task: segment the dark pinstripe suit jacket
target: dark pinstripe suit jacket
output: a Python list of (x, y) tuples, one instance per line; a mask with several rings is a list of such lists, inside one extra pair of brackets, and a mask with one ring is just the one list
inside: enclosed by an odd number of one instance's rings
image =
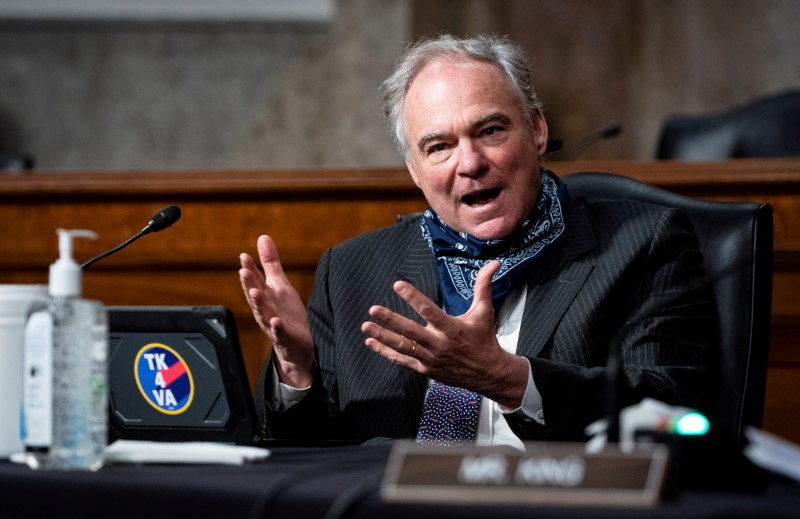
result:
[[(601, 201), (589, 203), (580, 197), (568, 204), (565, 234), (557, 246), (530, 268), (527, 299), (516, 353), (530, 359), (535, 383), (542, 394), (546, 426), (531, 421), (508, 418), (513, 431), (523, 439), (581, 440), (585, 425), (604, 415), (608, 344), (620, 344), (624, 369), (621, 378), (623, 403), (632, 403), (647, 395), (668, 403), (700, 407), (709, 382), (705, 367), (712, 338), (712, 309), (701, 283), (703, 261), (689, 221), (676, 211), (631, 201)], [(264, 402), (264, 376), (256, 398), (266, 435), (281, 438), (343, 438), (363, 441), (373, 437), (414, 438), (419, 423), (427, 380), (423, 376), (395, 365), (366, 348), (360, 328), (370, 306), (378, 303), (412, 319), (417, 316), (391, 289), (393, 281), (404, 278), (436, 302), (439, 297), (432, 254), (421, 236), (418, 219), (359, 236), (327, 251), (320, 260), (308, 311), (317, 351), (318, 373), (310, 393), (301, 403), (284, 412), (271, 412)]]

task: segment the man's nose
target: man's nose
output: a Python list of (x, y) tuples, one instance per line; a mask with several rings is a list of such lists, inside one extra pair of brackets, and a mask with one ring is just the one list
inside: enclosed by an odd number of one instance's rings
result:
[(456, 173), (461, 176), (467, 176), (472, 177), (480, 175), (486, 171), (488, 164), (480, 146), (470, 140), (466, 140), (459, 143), (457, 151), (458, 155), (457, 169)]

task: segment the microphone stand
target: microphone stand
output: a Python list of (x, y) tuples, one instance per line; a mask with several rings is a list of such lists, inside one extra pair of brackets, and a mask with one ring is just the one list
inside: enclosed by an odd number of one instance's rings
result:
[(81, 269), (84, 270), (96, 262), (112, 254), (113, 254), (126, 247), (141, 237), (150, 232), (150, 224), (144, 228), (144, 229), (121, 244), (105, 252), (98, 255), (81, 265)]
[(620, 415), (621, 411), (620, 394), (622, 362), (620, 362), (621, 334), (618, 331), (609, 343), (609, 348), (606, 366), (606, 416), (607, 426), (606, 433), (607, 445), (618, 445), (620, 441)]
[(609, 122), (598, 129), (582, 138), (571, 151), (566, 160), (575, 160), (583, 151), (596, 142), (602, 140), (616, 136), (621, 132), (621, 124), (614, 122)]
[(145, 227), (135, 235), (116, 247), (101, 254), (91, 259), (82, 265), (80, 269), (84, 270), (96, 262), (126, 247), (141, 237), (152, 232), (157, 232), (171, 226), (181, 218), (181, 212), (179, 207), (173, 205), (164, 208), (157, 213), (150, 219)]

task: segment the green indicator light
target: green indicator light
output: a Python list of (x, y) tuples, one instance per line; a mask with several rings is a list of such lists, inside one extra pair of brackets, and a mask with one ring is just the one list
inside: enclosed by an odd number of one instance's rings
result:
[(707, 418), (701, 414), (696, 412), (692, 412), (681, 417), (675, 425), (675, 432), (681, 435), (703, 435), (707, 433), (709, 429), (709, 422)]

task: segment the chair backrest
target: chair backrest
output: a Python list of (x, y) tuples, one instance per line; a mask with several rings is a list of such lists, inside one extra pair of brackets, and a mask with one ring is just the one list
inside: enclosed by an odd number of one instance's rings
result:
[(757, 99), (718, 114), (686, 115), (677, 115), (667, 118), (662, 127), (656, 150), (656, 159), (674, 159), (688, 161), (712, 161), (730, 158), (800, 156), (800, 91), (788, 91), (782, 93)]
[(631, 178), (607, 173), (585, 172), (562, 176), (572, 196), (583, 196), (589, 199), (633, 199), (679, 209), (688, 216), (696, 230), (704, 257), (706, 280), (710, 286), (718, 320), (719, 354), (716, 360), (720, 363), (719, 392), (713, 407), (712, 422), (717, 431), (738, 439), (745, 424), (761, 427), (763, 420), (771, 315), (773, 232), (772, 207), (768, 204), (707, 201), (672, 193)]

